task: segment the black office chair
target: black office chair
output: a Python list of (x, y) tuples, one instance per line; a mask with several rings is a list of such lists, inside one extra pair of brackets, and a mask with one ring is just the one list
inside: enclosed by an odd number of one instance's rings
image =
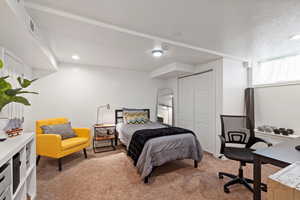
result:
[[(273, 145), (260, 138), (255, 137), (254, 129), (249, 118), (245, 116), (241, 116), (221, 115), (222, 135), (220, 135), (221, 141), (221, 154), (222, 154), (229, 159), (238, 161), (240, 162), (240, 166), (238, 175), (235, 175), (223, 172), (219, 172), (219, 177), (221, 180), (225, 176), (233, 179), (224, 185), (224, 192), (229, 193), (230, 191), (228, 187), (235, 184), (242, 184), (248, 189), (253, 192), (253, 187), (249, 184), (253, 184), (253, 180), (244, 177), (243, 172), (243, 166), (246, 166), (246, 163), (253, 163), (253, 156), (252, 151), (255, 151), (251, 148), (256, 142), (261, 142), (265, 143), (269, 146)], [(267, 191), (267, 185), (262, 183), (261, 188), (263, 191)], [(245, 147), (233, 147), (233, 144), (243, 145)], [(231, 147), (228, 147), (228, 143), (232, 144)]]

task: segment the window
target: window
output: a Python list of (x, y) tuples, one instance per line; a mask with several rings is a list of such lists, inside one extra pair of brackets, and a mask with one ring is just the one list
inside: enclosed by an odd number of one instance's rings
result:
[(300, 55), (297, 55), (293, 56), (289, 56), (287, 57), (270, 60), (271, 61), (260, 62), (257, 66), (253, 67), (253, 72), (252, 76), (253, 80), (253, 85), (261, 85), (281, 83), (286, 83), (298, 81), (300, 82)]

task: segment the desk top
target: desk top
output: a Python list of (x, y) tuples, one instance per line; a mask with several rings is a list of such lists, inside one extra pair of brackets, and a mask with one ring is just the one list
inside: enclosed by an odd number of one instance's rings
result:
[(279, 161), (288, 165), (294, 163), (298, 161), (300, 161), (300, 151), (298, 151), (294, 148), (299, 145), (300, 145), (300, 139), (294, 139), (293, 141), (285, 142), (280, 143), (268, 148), (256, 150), (254, 153), (256, 155), (268, 158)]

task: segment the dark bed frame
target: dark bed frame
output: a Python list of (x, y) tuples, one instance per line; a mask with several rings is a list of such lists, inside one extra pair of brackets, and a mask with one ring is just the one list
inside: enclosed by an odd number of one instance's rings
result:
[[(119, 109), (115, 110), (115, 124), (122, 123), (123, 121), (123, 109)], [(149, 179), (150, 177), (153, 173), (153, 171), (159, 166), (154, 166), (150, 174), (146, 177), (145, 176), (144, 183), (147, 184), (149, 183)], [(147, 112), (148, 119), (150, 119), (150, 109), (138, 109), (146, 112)], [(194, 167), (197, 168), (198, 168), (198, 162), (196, 161), (194, 161)], [(126, 150), (127, 152), (127, 149)]]

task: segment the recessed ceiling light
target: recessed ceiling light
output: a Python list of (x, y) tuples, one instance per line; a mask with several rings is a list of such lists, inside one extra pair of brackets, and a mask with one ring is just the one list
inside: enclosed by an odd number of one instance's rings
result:
[(152, 53), (153, 57), (157, 57), (157, 58), (162, 56), (163, 54), (163, 50), (159, 49), (156, 49), (152, 50)]
[(300, 34), (296, 35), (295, 35), (291, 37), (290, 36), (290, 40), (300, 40)]
[(80, 57), (78, 55), (74, 54), (73, 56), (72, 54), (72, 59), (75, 60), (80, 60)]

